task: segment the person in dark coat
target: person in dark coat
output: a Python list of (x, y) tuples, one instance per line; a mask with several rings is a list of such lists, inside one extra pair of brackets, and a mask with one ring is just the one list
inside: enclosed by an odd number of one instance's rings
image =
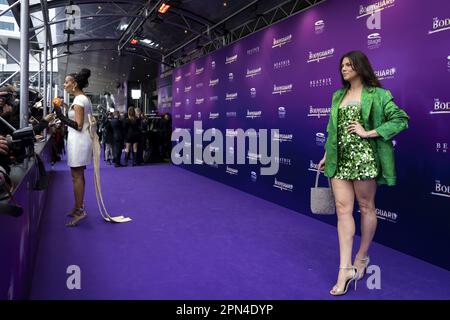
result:
[(111, 121), (111, 125), (113, 136), (113, 161), (115, 165), (115, 167), (122, 167), (121, 160), (121, 156), (123, 147), (124, 139), (124, 130), (123, 123), (121, 119), (118, 111), (114, 111), (112, 120)]

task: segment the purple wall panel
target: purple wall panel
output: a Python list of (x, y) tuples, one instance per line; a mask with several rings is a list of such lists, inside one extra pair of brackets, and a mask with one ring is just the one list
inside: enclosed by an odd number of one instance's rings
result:
[[(203, 129), (217, 128), (225, 135), (226, 129), (277, 129), (289, 139), (280, 143), (280, 168), (276, 176), (259, 176), (260, 165), (184, 165), (185, 168), (303, 213), (312, 216), (309, 207), (309, 191), (314, 182), (315, 168), (322, 155), (332, 93), (341, 86), (338, 65), (341, 55), (350, 50), (362, 50), (367, 54), (384, 87), (391, 91), (397, 104), (406, 110), (411, 117), (409, 129), (394, 138), (397, 165), (398, 185), (393, 188), (383, 186), (377, 190), (377, 212), (379, 224), (376, 241), (444, 267), (450, 270), (450, 256), (442, 255), (443, 243), (450, 243), (450, 153), (448, 149), (450, 132), (450, 53), (448, 45), (450, 41), (450, 2), (441, 0), (421, 1), (393, 0), (380, 1), (368, 0), (329, 0), (173, 71), (173, 128), (190, 128), (193, 137), (193, 120), (201, 120)], [(381, 6), (381, 29), (368, 30), (366, 8), (375, 4)], [(275, 180), (292, 186), (284, 190), (275, 187)], [(336, 217), (314, 217), (334, 225)]]

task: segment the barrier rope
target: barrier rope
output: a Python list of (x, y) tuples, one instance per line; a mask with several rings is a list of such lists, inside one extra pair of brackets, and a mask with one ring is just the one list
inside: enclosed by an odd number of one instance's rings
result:
[(93, 152), (94, 170), (94, 180), (96, 195), (97, 202), (100, 213), (103, 219), (108, 222), (118, 223), (122, 223), (131, 221), (132, 219), (128, 217), (122, 216), (116, 216), (114, 217), (110, 216), (108, 212), (104, 203), (101, 187), (100, 174), (100, 145), (99, 138), (97, 134), (97, 123), (94, 117), (90, 114), (88, 115), (89, 121), (89, 129), (90, 135), (92, 139)]

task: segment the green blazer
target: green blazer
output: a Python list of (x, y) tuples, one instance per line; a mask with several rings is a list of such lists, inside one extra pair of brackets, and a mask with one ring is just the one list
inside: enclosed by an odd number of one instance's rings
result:
[[(394, 153), (392, 142), (394, 136), (408, 127), (409, 116), (394, 103), (392, 95), (389, 91), (382, 88), (374, 87), (364, 87), (362, 92), (361, 101), (363, 126), (366, 131), (375, 130), (381, 136), (376, 138), (368, 138), (374, 151), (379, 174), (376, 179), (378, 184), (385, 184), (392, 186), (396, 184), (396, 177)], [(336, 91), (333, 95), (331, 113), (327, 127), (327, 140), (325, 146), (326, 153), (325, 170), (325, 175), (330, 178), (335, 175), (337, 164), (337, 132), (338, 110), (347, 90), (343, 88)]]

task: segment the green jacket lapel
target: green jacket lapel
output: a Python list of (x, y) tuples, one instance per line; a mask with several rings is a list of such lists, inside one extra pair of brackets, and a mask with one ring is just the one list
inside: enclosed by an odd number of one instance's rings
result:
[(340, 89), (335, 95), (332, 102), (331, 115), (332, 122), (334, 126), (334, 128), (337, 128), (337, 124), (338, 112), (339, 107), (345, 95), (346, 91), (345, 89)]
[(373, 89), (371, 88), (364, 87), (362, 92), (361, 99), (361, 105), (362, 119), (364, 123), (368, 123), (369, 118), (372, 106), (373, 98)]

